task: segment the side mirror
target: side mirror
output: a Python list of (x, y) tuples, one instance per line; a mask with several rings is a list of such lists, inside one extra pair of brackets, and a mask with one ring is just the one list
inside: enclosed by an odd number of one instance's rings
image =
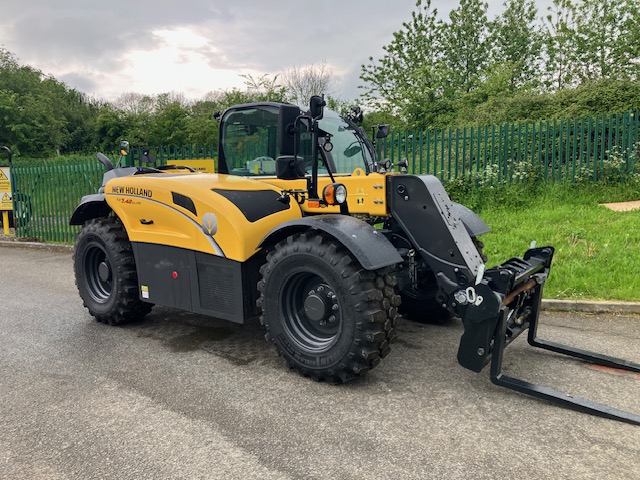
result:
[(289, 105), (281, 105), (279, 110), (278, 121), (278, 149), (281, 155), (294, 155), (296, 148), (296, 144), (299, 138), (296, 134), (295, 129), (295, 124), (296, 120), (300, 114), (300, 110), (297, 106)]
[(306, 178), (305, 165), (304, 159), (301, 157), (296, 157), (289, 155), (285, 156), (281, 156), (276, 159), (276, 177), (283, 180), (293, 180)]
[(311, 117), (315, 120), (319, 120), (323, 118), (323, 110), (326, 105), (326, 102), (322, 96), (313, 95), (310, 100), (310, 108), (309, 113)]
[(123, 141), (125, 140), (121, 141), (119, 146), (120, 152), (121, 155), (125, 156), (129, 154), (130, 150), (130, 145), (128, 141)]
[(142, 151), (142, 154), (140, 160), (141, 162), (155, 165), (156, 157), (151, 154), (149, 149), (147, 148)]
[(378, 126), (377, 124), (377, 129), (376, 138), (379, 139), (385, 138), (389, 135), (390, 131), (390, 125), (388, 124), (379, 124)]
[(362, 148), (358, 145), (352, 144), (344, 151), (344, 155), (349, 158), (354, 156), (362, 151)]

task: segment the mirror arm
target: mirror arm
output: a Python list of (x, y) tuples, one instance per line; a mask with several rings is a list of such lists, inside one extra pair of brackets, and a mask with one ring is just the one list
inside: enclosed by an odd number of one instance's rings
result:
[(318, 146), (318, 121), (314, 117), (311, 121), (312, 147), (311, 151), (312, 163), (312, 170), (311, 181), (309, 191), (309, 198), (315, 200), (319, 198), (318, 193), (317, 187), (318, 179), (318, 153), (319, 155)]

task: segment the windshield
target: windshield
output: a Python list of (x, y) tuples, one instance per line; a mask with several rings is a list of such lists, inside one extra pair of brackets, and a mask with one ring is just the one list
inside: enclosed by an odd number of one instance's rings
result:
[[(280, 155), (277, 139), (279, 109), (275, 106), (257, 105), (230, 111), (224, 118), (221, 139), (221, 147), (229, 174), (247, 176), (276, 175), (276, 160)], [(356, 126), (345, 121), (336, 112), (325, 110), (323, 119), (319, 121), (319, 129), (330, 135), (330, 140), (333, 146), (331, 152), (327, 153), (319, 149), (320, 154), (326, 156), (326, 163), (321, 160), (318, 171), (320, 175), (327, 175), (327, 163), (331, 166), (333, 174), (351, 174), (357, 167), (369, 172), (367, 166), (372, 164), (371, 154), (363, 137), (357, 133)], [(312, 136), (308, 129), (307, 121), (300, 123), (300, 141), (298, 155), (304, 158), (307, 173), (311, 172), (312, 159), (311, 154), (312, 150), (311, 145)]]
[(351, 125), (344, 120), (335, 112), (329, 110), (325, 110), (323, 119), (319, 121), (319, 128), (330, 134), (333, 147), (331, 151), (337, 174), (350, 174), (357, 168), (361, 168), (367, 171), (367, 166), (373, 163), (369, 149), (366, 147), (364, 139), (356, 132), (355, 127)]

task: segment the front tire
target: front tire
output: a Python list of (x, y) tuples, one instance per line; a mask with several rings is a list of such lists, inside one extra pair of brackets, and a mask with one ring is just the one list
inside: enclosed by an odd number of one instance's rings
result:
[(395, 277), (386, 269), (366, 271), (351, 254), (335, 240), (320, 234), (306, 233), (289, 237), (275, 246), (275, 250), (267, 255), (267, 262), (260, 270), (263, 277), (258, 284), (260, 295), (258, 306), (262, 309), (261, 322), (267, 331), (266, 338), (274, 344), (279, 354), (285, 358), (290, 367), (309, 377), (334, 383), (345, 382), (375, 367), (389, 352), (389, 344), (396, 336), (395, 325), (400, 297), (394, 293)]
[(138, 296), (138, 282), (134, 256), (125, 229), (119, 220), (109, 217), (93, 219), (86, 222), (77, 237), (73, 256), (76, 284), (84, 305), (93, 316), (100, 322), (112, 325), (119, 325), (142, 318), (151, 311), (152, 305), (141, 301)]

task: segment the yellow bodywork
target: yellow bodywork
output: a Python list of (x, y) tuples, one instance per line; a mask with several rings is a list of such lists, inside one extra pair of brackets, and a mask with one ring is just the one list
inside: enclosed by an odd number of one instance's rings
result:
[[(372, 173), (367, 176), (362, 169), (358, 168), (350, 175), (334, 175), (335, 182), (344, 184), (347, 189), (347, 202), (350, 214), (361, 214), (375, 216), (388, 216), (388, 210), (386, 195), (387, 182), (385, 174)], [(272, 177), (264, 177), (260, 180), (283, 189), (306, 189), (306, 180), (283, 180)], [(340, 213), (340, 207), (318, 206), (320, 207), (311, 206), (306, 202), (301, 207), (303, 212), (313, 214)], [(318, 193), (321, 198), (323, 188), (331, 182), (331, 178), (327, 175), (318, 177)]]
[[(251, 223), (235, 204), (213, 191), (214, 189), (251, 191), (270, 190), (280, 193), (284, 190), (306, 190), (306, 180), (283, 180), (273, 177), (245, 177), (221, 174), (191, 173), (182, 172), (175, 173), (135, 175), (111, 179), (105, 186), (106, 201), (122, 221), (131, 241), (171, 246), (223, 256), (243, 263), (257, 252), (261, 242), (269, 232), (286, 222), (310, 214), (340, 213), (339, 206), (323, 206), (307, 202), (299, 205), (292, 196), (289, 209), (270, 214)], [(386, 175), (374, 173), (367, 175), (359, 168), (350, 175), (339, 175), (334, 177), (336, 182), (346, 185), (349, 213), (376, 216), (388, 216), (386, 201)], [(193, 201), (196, 214), (174, 202), (174, 193), (188, 197)], [(323, 187), (332, 182), (328, 176), (321, 176), (319, 180), (318, 192), (321, 197)]]
[[(171, 246), (223, 256), (243, 263), (258, 251), (260, 242), (273, 229), (287, 221), (300, 218), (302, 214), (296, 202), (292, 201), (289, 209), (274, 213), (253, 222), (249, 221), (236, 205), (221, 195), (215, 193), (211, 189), (252, 191), (269, 190), (280, 193), (279, 189), (261, 181), (237, 176), (204, 173), (178, 174), (161, 173), (129, 176), (112, 179), (105, 185), (106, 201), (125, 226), (130, 241)], [(173, 193), (186, 196), (192, 200), (197, 214), (175, 203)]]

